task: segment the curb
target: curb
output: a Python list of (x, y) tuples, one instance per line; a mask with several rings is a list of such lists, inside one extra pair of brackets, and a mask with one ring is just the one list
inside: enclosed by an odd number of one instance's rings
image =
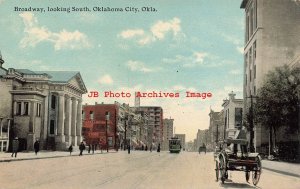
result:
[[(52, 156), (42, 157), (38, 157), (24, 158), (20, 158), (10, 159), (0, 160), (0, 163), (7, 162), (19, 161), (30, 160), (48, 159), (55, 158), (70, 157), (75, 157), (80, 155), (58, 155), (56, 156)], [(83, 156), (88, 155), (92, 155), (107, 154), (105, 153), (95, 153), (93, 154), (83, 154)]]
[(262, 168), (264, 169), (275, 172), (277, 173), (286, 175), (295, 177), (300, 178), (300, 175), (298, 174), (288, 172), (275, 169), (264, 167)]

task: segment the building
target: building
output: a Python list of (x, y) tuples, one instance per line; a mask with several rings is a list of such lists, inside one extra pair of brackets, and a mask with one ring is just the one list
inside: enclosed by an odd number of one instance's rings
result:
[(224, 118), (225, 133), (225, 138), (236, 138), (237, 130), (240, 130), (242, 127), (242, 121), (243, 103), (243, 99), (236, 99), (235, 96), (236, 94), (232, 92), (227, 95), (229, 95), (229, 99), (228, 100), (224, 100), (222, 105), (224, 114), (225, 115)]
[(218, 143), (220, 141), (224, 140), (224, 121), (224, 116), (223, 111), (219, 112), (214, 112), (212, 109), (209, 114), (210, 120), (210, 122), (207, 139), (207, 149), (211, 150), (215, 149), (215, 147)]
[(202, 130), (198, 129), (196, 140), (195, 147), (197, 151), (201, 145), (202, 147), (204, 143), (205, 146), (207, 146), (208, 140), (208, 129)]
[(87, 104), (83, 106), (83, 130), (82, 130), (85, 142), (88, 144), (100, 144), (102, 147), (115, 148), (119, 147), (120, 142), (118, 137), (119, 135), (117, 128), (118, 120), (119, 108), (118, 104), (99, 104), (95, 103), (95, 105), (87, 105)]
[[(262, 85), (265, 77), (268, 72), (274, 70), (275, 67), (290, 63), (298, 57), (300, 53), (300, 40), (299, 36), (300, 26), (300, 8), (298, 0), (243, 0), (240, 7), (245, 10), (245, 35), (244, 58), (244, 114), (248, 113), (252, 103), (254, 102), (257, 91)], [(255, 151), (266, 152), (266, 148), (268, 145), (268, 132), (259, 124), (253, 126), (254, 139), (253, 137)]]
[(148, 123), (148, 139), (147, 143), (149, 147), (151, 144), (154, 148), (158, 146), (159, 143), (162, 143), (163, 139), (163, 110), (161, 107), (157, 106), (139, 106), (141, 107), (136, 107), (136, 111), (143, 112), (144, 112), (144, 114), (149, 116)]
[(14, 137), (18, 137), (20, 144), (20, 150), (33, 150), (33, 144), (36, 140), (40, 140), (40, 149), (62, 150), (66, 150), (70, 144), (77, 146), (82, 140), (81, 129), (82, 131), (81, 112), (82, 94), (87, 92), (85, 85), (79, 72), (63, 71), (33, 71), (26, 69), (3, 68), (4, 61), (0, 55), (0, 86), (1, 90), (0, 107), (1, 127), (1, 140), (2, 145), (1, 149), (5, 149), (5, 145), (2, 141), (6, 141), (6, 151), (8, 146), (7, 141), (11, 142)]
[(173, 136), (173, 127), (174, 119), (169, 118), (165, 118), (164, 120), (163, 118), (163, 135), (162, 150), (169, 150), (169, 138), (170, 140)]
[(175, 136), (173, 136), (179, 138), (181, 142), (181, 146), (184, 151), (186, 147), (186, 142), (185, 138), (186, 140), (186, 135), (184, 134), (175, 134)]

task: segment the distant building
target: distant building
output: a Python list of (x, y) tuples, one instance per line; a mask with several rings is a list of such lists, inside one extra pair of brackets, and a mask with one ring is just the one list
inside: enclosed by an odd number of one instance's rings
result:
[(195, 146), (196, 151), (201, 145), (202, 147), (204, 143), (205, 146), (207, 146), (208, 140), (208, 129), (202, 130), (198, 129), (196, 141)]
[(224, 124), (226, 133), (224, 134), (226, 135), (225, 138), (236, 138), (236, 135), (238, 129), (239, 131), (242, 127), (242, 121), (243, 103), (243, 99), (236, 99), (235, 97), (236, 93), (235, 95), (232, 91), (229, 95), (229, 99), (224, 101), (222, 105), (224, 109), (223, 110), (225, 116), (224, 117)]
[(223, 111), (219, 112), (214, 112), (212, 109), (209, 114), (210, 120), (208, 134), (208, 140), (207, 145), (206, 147), (211, 150), (213, 150), (219, 141), (225, 140), (224, 139), (224, 124), (223, 117), (224, 119)]
[(170, 140), (172, 136), (173, 138), (173, 125), (174, 119), (168, 118), (170, 119), (166, 118), (163, 121), (163, 135), (162, 150), (168, 150), (169, 148), (169, 138)]
[[(257, 95), (257, 91), (262, 85), (266, 75), (269, 71), (273, 71), (275, 67), (284, 65), (289, 63), (293, 65), (299, 64), (300, 46), (300, 39), (299, 35), (300, 27), (300, 8), (299, 1), (293, 0), (242, 0), (240, 8), (245, 9), (245, 35), (244, 58), (244, 114), (248, 113), (251, 106), (251, 102), (255, 102), (255, 96)], [(260, 124), (254, 125), (254, 146), (257, 152), (262, 152), (267, 153), (269, 134)]]
[(0, 55), (0, 108), (1, 128), (1, 132), (0, 141), (6, 141), (0, 143), (2, 150), (6, 151), (8, 146), (7, 139), (11, 142), (14, 137), (19, 137), (20, 146), (20, 150), (33, 150), (33, 144), (36, 139), (40, 140), (40, 149), (62, 150), (66, 150), (70, 144), (77, 146), (82, 140), (81, 129), (82, 131), (82, 123), (81, 119), (82, 111), (82, 94), (86, 94), (87, 90), (79, 72), (65, 71), (33, 71), (26, 69), (3, 68), (4, 61)]
[(141, 106), (135, 109), (138, 111), (144, 112), (149, 116), (148, 125), (148, 146), (150, 146), (152, 144), (153, 147), (157, 147), (157, 145), (163, 141), (163, 110), (161, 107), (157, 106)]

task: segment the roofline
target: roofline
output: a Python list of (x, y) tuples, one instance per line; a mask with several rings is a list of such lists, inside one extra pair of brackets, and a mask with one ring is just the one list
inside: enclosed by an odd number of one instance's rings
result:
[(240, 6), (241, 10), (242, 9), (246, 8), (246, 6), (248, 2), (248, 0), (242, 0), (242, 2)]

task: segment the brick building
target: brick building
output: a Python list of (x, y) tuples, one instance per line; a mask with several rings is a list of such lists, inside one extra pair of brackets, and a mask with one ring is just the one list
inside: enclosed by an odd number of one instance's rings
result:
[[(84, 139), (87, 144), (101, 144), (102, 147), (106, 147), (108, 145), (109, 148), (114, 148), (118, 147), (120, 143), (119, 140), (117, 128), (118, 118), (118, 104), (96, 104), (94, 105), (87, 105), (87, 104), (83, 106), (83, 127), (82, 132)], [(109, 113), (109, 117), (107, 117), (107, 113)]]

